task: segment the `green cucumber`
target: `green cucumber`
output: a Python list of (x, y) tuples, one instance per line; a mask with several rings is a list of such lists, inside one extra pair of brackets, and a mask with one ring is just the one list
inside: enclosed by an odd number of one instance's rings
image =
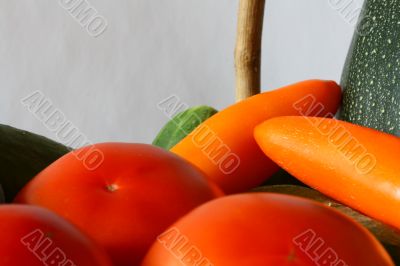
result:
[(192, 132), (196, 127), (209, 118), (218, 112), (218, 111), (211, 107), (207, 106), (196, 106), (179, 113), (172, 118), (161, 130), (153, 142), (153, 145), (169, 150), (174, 146), (180, 141)]
[(359, 26), (354, 35), (345, 65), (342, 77), (343, 97), (343, 103), (339, 118), (346, 121), (383, 131), (392, 134), (400, 136), (400, 16), (400, 0), (366, 0), (359, 18)]
[(11, 202), (19, 191), (36, 175), (42, 170), (59, 158), (70, 151), (71, 149), (63, 145), (41, 136), (5, 125), (0, 125), (0, 184), (4, 192), (6, 202)]

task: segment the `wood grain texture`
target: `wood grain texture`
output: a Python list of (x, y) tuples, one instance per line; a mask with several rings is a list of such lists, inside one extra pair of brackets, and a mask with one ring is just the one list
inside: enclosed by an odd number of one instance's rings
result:
[(237, 37), (235, 53), (236, 85), (236, 100), (240, 101), (260, 92), (261, 82), (261, 77), (260, 73), (261, 67), (261, 53), (262, 35), (264, 12), (265, 4), (265, 0), (240, 0), (239, 9), (237, 31)]

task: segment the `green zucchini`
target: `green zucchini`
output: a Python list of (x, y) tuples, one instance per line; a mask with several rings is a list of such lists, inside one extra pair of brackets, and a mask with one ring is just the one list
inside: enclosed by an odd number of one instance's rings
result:
[(53, 162), (71, 150), (70, 148), (46, 138), (32, 133), (4, 125), (0, 125), (0, 184), (4, 193), (6, 202), (11, 202), (19, 191), (37, 174)]
[(180, 141), (192, 132), (196, 127), (209, 118), (218, 112), (218, 111), (211, 107), (207, 106), (196, 106), (179, 113), (172, 118), (161, 130), (153, 142), (153, 145), (169, 150), (174, 146)]
[(339, 116), (340, 119), (400, 136), (400, 0), (366, 0), (359, 18), (359, 26), (356, 31), (353, 38), (342, 75), (343, 99), (342, 109)]

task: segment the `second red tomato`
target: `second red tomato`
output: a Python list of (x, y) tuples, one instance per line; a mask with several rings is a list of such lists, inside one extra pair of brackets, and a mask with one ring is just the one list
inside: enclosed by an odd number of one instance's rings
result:
[(160, 235), (143, 262), (142, 266), (158, 266), (162, 265), (175, 266), (187, 265), (216, 266), (317, 266), (394, 266), (389, 256), (377, 240), (363, 227), (344, 215), (324, 205), (308, 200), (291, 196), (263, 193), (254, 193), (226, 197), (207, 203), (197, 208)]

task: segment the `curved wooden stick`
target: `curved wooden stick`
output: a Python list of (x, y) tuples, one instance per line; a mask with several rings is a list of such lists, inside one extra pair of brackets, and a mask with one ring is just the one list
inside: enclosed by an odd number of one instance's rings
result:
[(236, 85), (236, 100), (239, 101), (256, 94), (260, 93), (261, 79), (260, 73), (261, 63), (261, 54), (262, 34), (265, 0), (240, 0), (237, 29), (237, 37), (235, 53)]

